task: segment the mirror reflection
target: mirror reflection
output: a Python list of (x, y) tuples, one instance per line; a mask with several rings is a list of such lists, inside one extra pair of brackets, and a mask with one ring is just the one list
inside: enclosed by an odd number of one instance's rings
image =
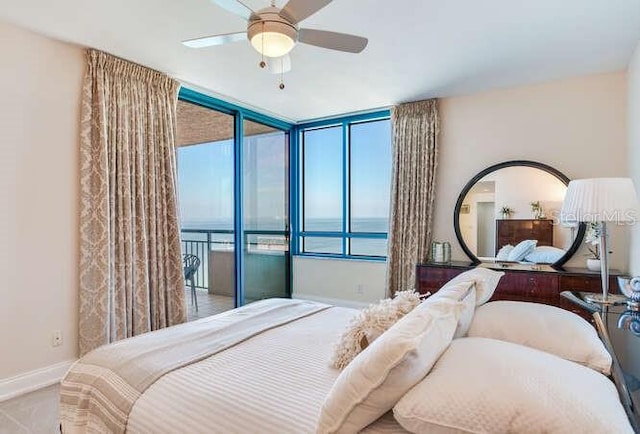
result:
[(459, 214), (460, 231), (463, 239), (470, 251), (483, 262), (492, 260), (527, 263), (552, 264), (559, 260), (571, 246), (576, 236), (577, 228), (560, 224), (558, 218), (567, 187), (564, 181), (542, 169), (523, 166), (512, 166), (498, 169), (486, 175), (474, 184), (463, 199)]

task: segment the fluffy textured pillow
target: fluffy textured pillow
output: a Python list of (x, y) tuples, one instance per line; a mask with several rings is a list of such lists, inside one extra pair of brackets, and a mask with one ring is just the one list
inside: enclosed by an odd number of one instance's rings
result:
[(508, 244), (504, 246), (497, 252), (496, 259), (500, 261), (507, 261), (509, 256), (509, 255), (514, 248), (514, 246)]
[(621, 434), (633, 432), (619, 398), (614, 384), (606, 377), (592, 370), (541, 351), (506, 342), (480, 338), (455, 339), (427, 376), (404, 396), (394, 407), (394, 417), (407, 430), (413, 433), (576, 433)]
[(443, 286), (438, 292), (450, 285), (454, 285), (462, 282), (473, 281), (475, 285), (476, 295), (476, 305), (478, 306), (487, 302), (492, 296), (498, 284), (500, 279), (504, 274), (504, 272), (495, 271), (484, 267), (477, 267), (460, 274), (452, 279)]
[(472, 322), (476, 306), (476, 294), (475, 285), (473, 281), (461, 282), (456, 284), (446, 285), (435, 293), (431, 298), (447, 298), (453, 301), (460, 301), (463, 307), (459, 317), (458, 324), (454, 335), (454, 339), (466, 336)]
[(529, 254), (534, 250), (537, 244), (537, 240), (524, 240), (515, 246), (511, 251), (508, 256), (508, 261), (521, 261)]
[(460, 303), (443, 297), (426, 300), (399, 321), (357, 356), (339, 375), (323, 405), (317, 428), (317, 434), (336, 433), (354, 433), (358, 432), (388, 411), (406, 392), (423, 378), (450, 343), (456, 328), (461, 307)]
[(558, 261), (561, 257), (565, 255), (566, 251), (552, 246), (538, 246), (540, 247), (535, 247), (533, 251), (524, 257), (525, 261), (537, 263), (543, 263), (552, 264)]
[(599, 338), (595, 329), (586, 321), (578, 315), (557, 307), (536, 303), (512, 301), (494, 301), (477, 308), (468, 333), (469, 337), (482, 337), (511, 342), (538, 349), (581, 364), (605, 374), (610, 374), (612, 358)]
[(352, 320), (336, 345), (331, 362), (332, 366), (338, 369), (342, 369), (346, 366), (364, 349), (401, 318), (420, 304), (420, 294), (411, 290), (398, 292), (393, 299), (385, 299), (364, 309)]

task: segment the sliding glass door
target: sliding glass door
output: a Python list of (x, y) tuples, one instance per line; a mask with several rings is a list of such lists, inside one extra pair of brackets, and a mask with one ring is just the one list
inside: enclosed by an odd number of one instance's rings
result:
[(181, 216), (181, 235), (183, 255), (194, 255), (199, 263), (192, 281), (187, 282), (187, 300), (190, 319), (211, 315), (232, 308), (236, 305), (235, 270), (234, 193), (234, 149), (235, 143), (234, 116), (182, 101), (178, 101), (177, 155), (179, 203)]
[(244, 294), (245, 302), (274, 297), (287, 297), (289, 293), (289, 218), (288, 155), (289, 135), (281, 130), (248, 120), (243, 121), (243, 208), (244, 238), (243, 246)]
[(191, 288), (191, 281), (187, 281), (187, 299), (190, 319), (206, 316), (264, 298), (290, 296), (289, 199), (289, 132), (275, 127), (267, 121), (260, 122), (243, 116), (242, 112), (223, 108), (217, 109), (214, 99), (187, 91), (189, 96), (178, 101), (177, 144), (178, 184), (182, 229), (183, 255), (196, 255), (200, 264), (194, 278), (195, 296), (198, 302), (197, 311)]

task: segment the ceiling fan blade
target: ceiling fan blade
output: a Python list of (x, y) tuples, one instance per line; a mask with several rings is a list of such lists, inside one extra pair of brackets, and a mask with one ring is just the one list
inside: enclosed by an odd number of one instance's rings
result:
[(218, 45), (247, 40), (247, 32), (238, 32), (235, 33), (216, 35), (192, 39), (183, 41), (182, 44), (188, 47), (193, 48), (200, 48)]
[(300, 29), (299, 34), (299, 42), (329, 49), (352, 53), (360, 53), (365, 49), (368, 43), (368, 39), (361, 37), (347, 34), (328, 31), (309, 29)]
[(257, 18), (257, 15), (247, 6), (239, 0), (210, 0), (215, 4), (224, 9), (247, 20), (251, 20)]
[(279, 14), (283, 18), (294, 24), (298, 23), (328, 5), (333, 0), (290, 0), (282, 9)]
[(275, 74), (288, 73), (291, 69), (291, 59), (288, 53), (286, 55), (276, 58), (271, 58), (267, 57), (267, 68), (270, 73)]

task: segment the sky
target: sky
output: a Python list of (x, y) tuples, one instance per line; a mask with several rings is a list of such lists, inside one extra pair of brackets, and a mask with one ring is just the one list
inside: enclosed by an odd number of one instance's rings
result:
[(212, 143), (182, 147), (178, 149), (178, 180), (181, 217), (183, 222), (212, 220), (213, 219), (233, 221), (233, 140), (226, 140)]
[[(178, 176), (180, 205), (182, 221), (186, 223), (233, 221), (233, 140), (226, 140), (206, 144), (181, 147), (178, 151)], [(386, 120), (351, 125), (351, 180), (352, 220), (370, 218), (388, 218), (391, 167), (390, 122)], [(287, 158), (284, 133), (279, 132), (250, 137), (245, 140), (245, 208), (250, 218), (271, 225), (286, 218), (286, 184)], [(304, 138), (304, 179), (305, 213), (307, 220), (322, 219), (340, 219), (342, 214), (342, 169), (343, 159), (341, 126), (307, 131)]]

